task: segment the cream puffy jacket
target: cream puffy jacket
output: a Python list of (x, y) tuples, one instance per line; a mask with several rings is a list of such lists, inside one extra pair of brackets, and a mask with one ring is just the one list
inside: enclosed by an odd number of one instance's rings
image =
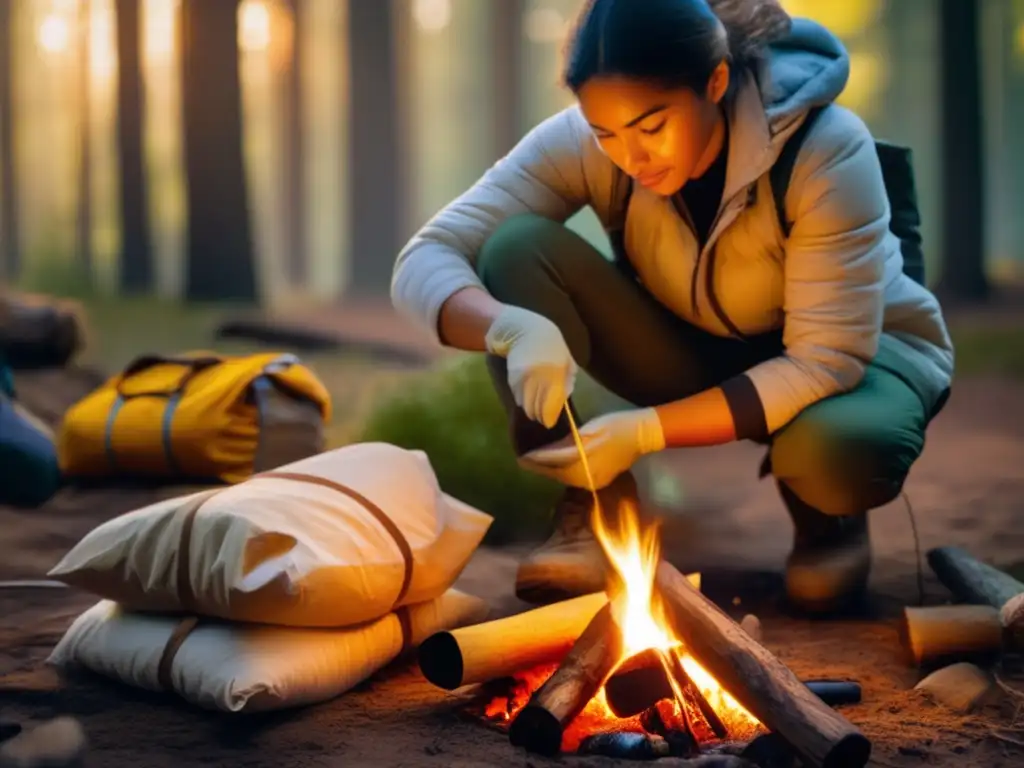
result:
[[(857, 386), (868, 363), (884, 346), (900, 355), (930, 408), (951, 385), (953, 348), (936, 298), (903, 273), (899, 240), (889, 232), (889, 206), (872, 136), (858, 116), (836, 105), (821, 114), (802, 145), (786, 197), (787, 214), (793, 225), (788, 241), (781, 233), (767, 175), (785, 143), (812, 107), (832, 102), (846, 86), (850, 59), (840, 42), (819, 24), (798, 18), (788, 39), (772, 47), (765, 77), (743, 79), (732, 102), (725, 188), (719, 217), (703, 250), (669, 200), (636, 185), (624, 227), (626, 250), (643, 284), (663, 303), (687, 321), (714, 334), (729, 335), (731, 326), (747, 336), (783, 328), (784, 354), (750, 369), (746, 375), (759, 397), (768, 431), (773, 433), (811, 403)], [(614, 166), (598, 146), (579, 110), (572, 106), (541, 123), (467, 191), (435, 215), (402, 250), (395, 265), (391, 294), (395, 306), (435, 332), (440, 306), (463, 287), (481, 285), (473, 265), (480, 248), (504, 218), (528, 211), (562, 222), (588, 204), (607, 228), (618, 221)]]

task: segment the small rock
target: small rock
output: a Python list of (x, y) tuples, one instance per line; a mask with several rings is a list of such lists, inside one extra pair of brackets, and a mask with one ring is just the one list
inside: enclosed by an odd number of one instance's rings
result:
[(86, 750), (86, 738), (83, 728), (77, 720), (69, 717), (60, 717), (26, 730), (0, 745), (0, 768), (75, 768), (81, 765)]
[(958, 713), (965, 714), (971, 712), (981, 703), (993, 694), (996, 688), (993, 678), (990, 674), (973, 664), (962, 662), (945, 667), (927, 676), (916, 685), (915, 689), (924, 692), (938, 702)]
[(925, 750), (917, 747), (899, 746), (897, 750), (899, 754), (910, 757), (914, 757), (923, 759), (927, 757), (929, 753)]

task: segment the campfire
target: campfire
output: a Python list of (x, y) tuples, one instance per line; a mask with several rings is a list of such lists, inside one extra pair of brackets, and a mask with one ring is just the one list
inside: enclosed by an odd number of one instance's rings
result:
[(566, 601), (508, 618), (432, 636), (420, 648), (420, 668), (429, 681), (449, 690), (480, 683), (469, 710), (486, 723), (506, 731), (512, 744), (540, 754), (586, 753), (642, 759), (670, 756), (688, 757), (709, 752), (743, 754), (755, 762), (769, 743), (772, 761), (784, 753), (811, 766), (864, 767), (870, 754), (870, 743), (849, 721), (833, 710), (733, 620), (699, 592), (700, 574), (685, 576), (660, 558), (659, 526), (643, 524), (635, 507), (623, 505), (612, 523), (595, 509), (594, 530), (613, 568), (606, 592)]

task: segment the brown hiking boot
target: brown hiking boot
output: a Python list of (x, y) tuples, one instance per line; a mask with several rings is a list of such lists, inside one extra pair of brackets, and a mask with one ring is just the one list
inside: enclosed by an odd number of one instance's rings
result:
[[(584, 489), (568, 488), (556, 507), (554, 514), (554, 531), (548, 540), (526, 558), (520, 565), (516, 580), (516, 594), (522, 600), (536, 604), (545, 604), (606, 590), (610, 567), (603, 550), (592, 532), (591, 521), (593, 495)], [(639, 506), (637, 485), (632, 473), (626, 472), (598, 493), (602, 511), (607, 515), (615, 514), (624, 500)]]
[(780, 483), (780, 489), (796, 528), (794, 547), (787, 561), (785, 580), (787, 597), (793, 606), (807, 613), (819, 615), (842, 612), (855, 606), (865, 595), (872, 559), (867, 513), (845, 516), (829, 516), (805, 504)]
[(521, 562), (516, 577), (516, 594), (521, 600), (538, 605), (551, 603), (604, 590), (607, 576), (607, 560), (591, 529), (591, 516), (593, 501), (591, 493), (568, 489), (554, 510), (554, 531), (548, 539)]

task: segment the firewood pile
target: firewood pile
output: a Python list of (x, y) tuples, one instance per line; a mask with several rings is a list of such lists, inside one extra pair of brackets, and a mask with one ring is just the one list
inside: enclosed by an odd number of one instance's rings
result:
[[(843, 768), (863, 768), (871, 758), (872, 742), (836, 708), (861, 701), (860, 685), (849, 681), (802, 680), (760, 643), (760, 623), (751, 615), (738, 623), (700, 591), (700, 574), (685, 575), (660, 559), (648, 566), (646, 615), (637, 615), (637, 588), (627, 579), (619, 588), (550, 605), (507, 618), (436, 634), (419, 647), (419, 667), (428, 681), (448, 691), (473, 686), (466, 711), (475, 718), (506, 733), (512, 745), (546, 756), (569, 753), (649, 760), (665, 757), (695, 758), (694, 766), (709, 764), (710, 755), (722, 755), (722, 766), (768, 768), (798, 765)], [(941, 581), (965, 604), (906, 609), (901, 636), (909, 661), (924, 673), (918, 688), (958, 712), (969, 712), (992, 697), (997, 685), (989, 666), (1004, 654), (1024, 651), (1024, 584), (956, 548), (930, 551), (928, 560)], [(636, 623), (650, 622), (657, 632), (638, 644)]]
[(505, 619), (431, 636), (419, 649), (419, 665), (426, 679), (448, 691), (481, 683), (474, 705), (477, 715), (506, 731), (512, 744), (543, 755), (571, 752), (640, 759), (726, 754), (744, 758), (747, 765), (774, 766), (798, 759), (809, 765), (860, 768), (868, 763), (871, 742), (845, 717), (826, 703), (829, 687), (803, 683), (749, 633), (698, 590), (699, 575), (686, 576), (662, 561), (653, 574), (653, 590), (663, 610), (663, 628), (671, 642), (631, 653), (621, 617), (630, 615), (623, 605), (627, 596), (597, 594), (559, 603)]

